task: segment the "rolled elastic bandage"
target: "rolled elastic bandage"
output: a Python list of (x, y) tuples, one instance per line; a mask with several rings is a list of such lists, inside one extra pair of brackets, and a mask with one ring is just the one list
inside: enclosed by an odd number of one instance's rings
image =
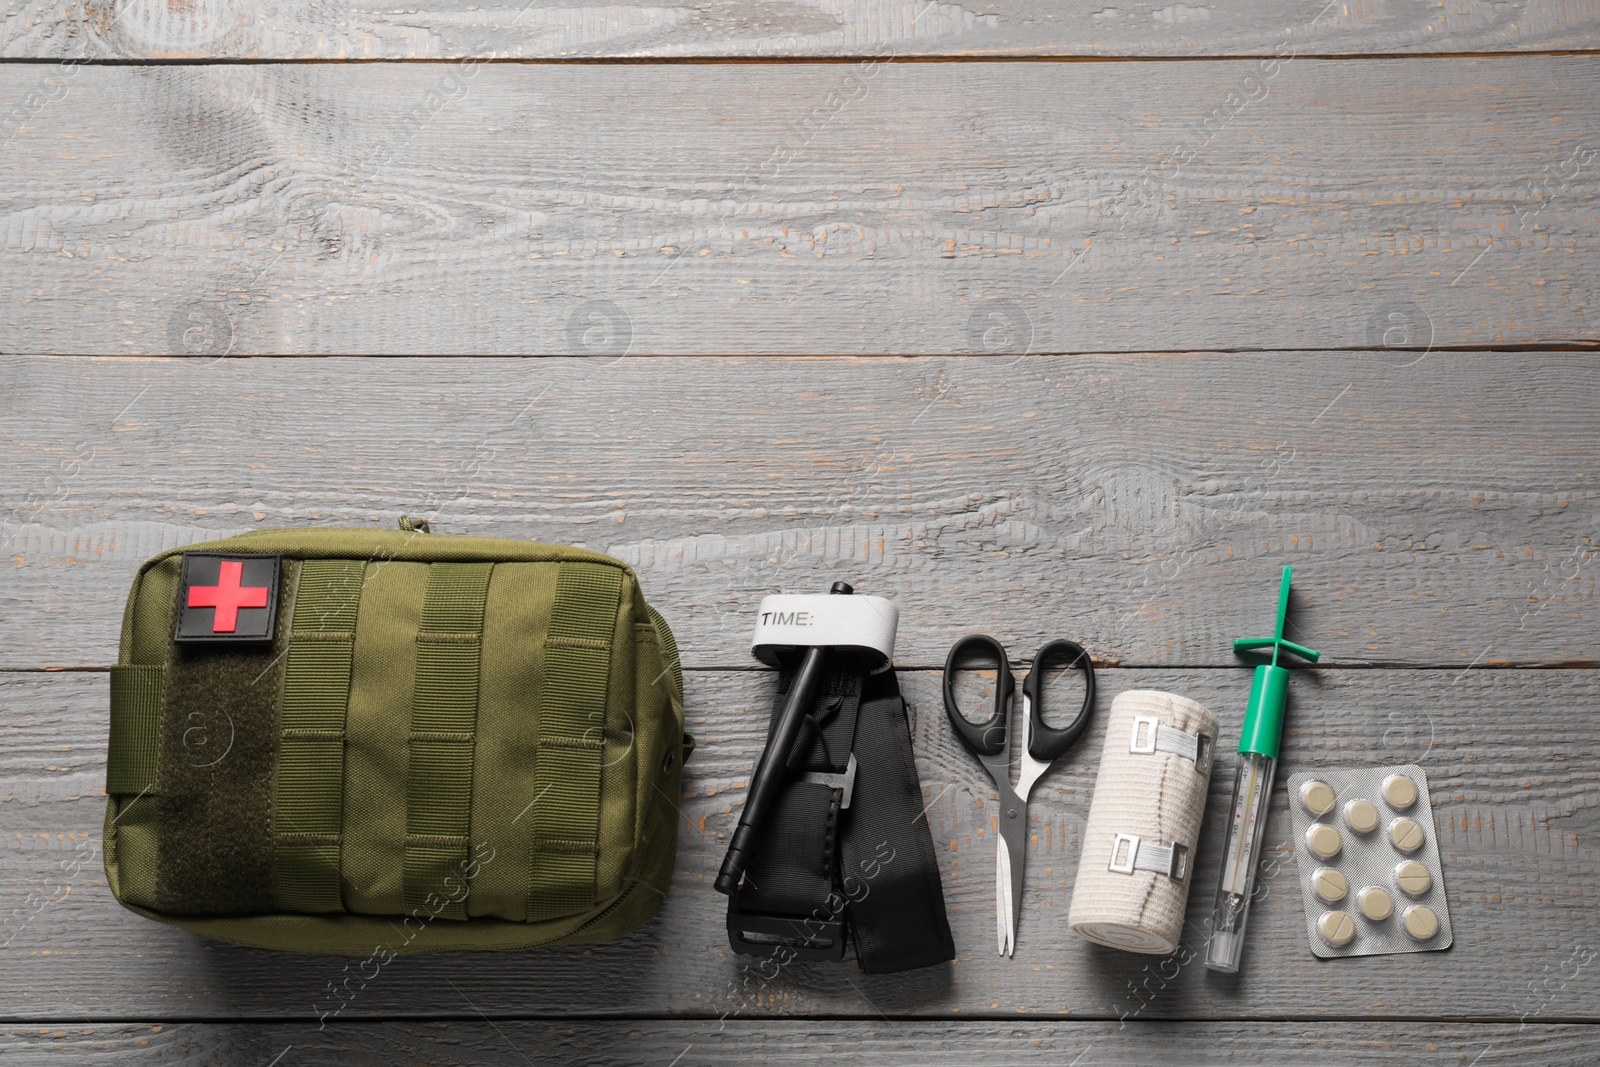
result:
[(1218, 719), (1205, 707), (1185, 697), (1151, 689), (1120, 693), (1112, 703), (1088, 821), (1082, 830), (1082, 850), (1069, 918), (1070, 930), (1089, 941), (1132, 952), (1166, 954), (1176, 950), (1183, 928), (1188, 886), (1205, 807)]

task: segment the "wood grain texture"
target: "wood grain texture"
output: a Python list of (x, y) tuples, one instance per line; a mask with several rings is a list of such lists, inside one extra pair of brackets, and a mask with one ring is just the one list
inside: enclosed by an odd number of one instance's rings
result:
[(896, 3), (712, 0), (666, 5), (633, 3), (565, 6), (504, 3), (487, 6), (451, 0), (396, 11), (342, 2), (311, 5), (253, 0), (29, 0), (0, 22), (0, 56), (29, 58), (75, 56), (130, 58), (330, 59), (660, 57), (884, 56), (1193, 56), (1270, 54), (1286, 40), (1308, 55), (1593, 49), (1600, 38), (1600, 12), (1585, 0), (1451, 0), (1425, 5), (1398, 0), (1377, 0), (1357, 6), (1298, 0), (1264, 6), (1243, 0), (1213, 0), (1195, 4), (1140, 2), (1107, 5), (1015, 0), (979, 5), (911, 0)]
[(0, 1050), (15, 1067), (52, 1067), (65, 1059), (156, 1067), (232, 1064), (295, 1067), (370, 1067), (556, 1063), (578, 1067), (649, 1064), (682, 1067), (812, 1067), (840, 1056), (877, 1067), (971, 1067), (975, 1065), (1165, 1067), (1176, 1062), (1187, 1067), (1319, 1067), (1400, 1062), (1466, 1065), (1477, 1055), (1484, 1063), (1587, 1067), (1600, 1055), (1600, 1035), (1588, 1026), (1339, 1022), (1308, 1027), (1280, 1022), (1144, 1023), (1061, 1022), (1044, 1024), (812, 1021), (639, 1022), (627, 1026), (584, 1020), (561, 1023), (469, 1020), (346, 1024), (323, 1031), (302, 1024), (86, 1024), (75, 1021), (17, 1026), (0, 1034)]
[[(938, 672), (903, 672), (914, 745), (959, 956), (951, 966), (895, 976), (864, 976), (852, 965), (797, 964), (768, 975), (726, 949), (723, 900), (710, 887), (762, 741), (771, 674), (694, 671), (687, 680), (687, 717), (700, 746), (686, 768), (677, 872), (661, 915), (626, 940), (536, 953), (403, 957), (365, 984), (336, 1019), (435, 1017), (689, 1016), (710, 1019), (805, 1015), (879, 1019), (980, 1017), (1012, 1021), (1068, 1015), (1131, 1022), (1159, 1019), (1246, 1019), (1324, 1023), (1363, 1017), (1524, 1022), (1600, 1020), (1600, 919), (1592, 903), (1600, 887), (1600, 672), (1593, 670), (1314, 670), (1296, 673), (1284, 768), (1420, 762), (1429, 776), (1456, 941), (1449, 951), (1419, 956), (1317, 960), (1307, 944), (1282, 782), (1268, 821), (1261, 897), (1252, 909), (1244, 971), (1234, 979), (1208, 974), (1196, 957), (1213, 889), (1231, 786), (1231, 755), (1216, 768), (1188, 909), (1192, 938), (1166, 960), (1105, 950), (1069, 936), (1065, 924), (1090, 797), (1110, 698), (1128, 688), (1153, 687), (1185, 693), (1217, 711), (1235, 737), (1247, 671), (1108, 669), (1100, 672), (1101, 704), (1090, 733), (1036, 789), (1018, 955), (1009, 960), (993, 955), (992, 793), (978, 765), (954, 741), (939, 702)], [(0, 1016), (9, 1020), (282, 1018), (313, 1021), (337, 1004), (326, 989), (349, 960), (241, 949), (203, 940), (127, 913), (115, 903), (93, 863), (64, 866), (99, 841), (107, 692), (106, 674), (0, 673), (5, 743), (0, 772), (0, 914), (8, 931), (0, 975)]]
[(116, 67), (13, 65), (0, 69), (0, 187), (0, 351), (92, 353), (989, 353), (1474, 346), (1593, 343), (1598, 332), (1595, 176), (1600, 167), (1600, 56), (1324, 62), (1283, 58), (1200, 63), (639, 65), (410, 64)]
[(902, 666), (939, 666), (955, 636), (981, 629), (1029, 651), (1059, 633), (1082, 640), (1103, 663), (1234, 665), (1230, 642), (1269, 627), (1281, 566), (1297, 566), (1293, 634), (1334, 662), (1448, 666), (1600, 662), (1595, 590), (1600, 437), (1594, 357), (1574, 353), (1434, 353), (1415, 365), (1397, 366), (1392, 353), (835, 360), (470, 360), (85, 360), (13, 358), (0, 366), (0, 497), (11, 509), (0, 517), (0, 666), (103, 666), (114, 662), (123, 602), (139, 563), (159, 551), (256, 527), (315, 525), (393, 526), (401, 513), (433, 517), (439, 531), (582, 544), (631, 563), (694, 666), (748, 667), (751, 614), (765, 592), (820, 590), (839, 577), (896, 598), (903, 612), (897, 654)]

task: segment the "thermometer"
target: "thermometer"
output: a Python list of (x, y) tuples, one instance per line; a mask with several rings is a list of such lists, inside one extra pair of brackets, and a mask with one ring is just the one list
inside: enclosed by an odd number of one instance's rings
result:
[(1288, 689), (1289, 670), (1278, 665), (1279, 652), (1289, 652), (1316, 663), (1320, 653), (1285, 640), (1283, 636), (1290, 593), (1292, 569), (1283, 567), (1274, 637), (1235, 640), (1235, 653), (1271, 647), (1272, 661), (1256, 667), (1242, 731), (1226, 848), (1221, 869), (1206, 959), (1207, 968), (1230, 973), (1239, 970), (1248, 910), (1251, 900), (1281, 739)]

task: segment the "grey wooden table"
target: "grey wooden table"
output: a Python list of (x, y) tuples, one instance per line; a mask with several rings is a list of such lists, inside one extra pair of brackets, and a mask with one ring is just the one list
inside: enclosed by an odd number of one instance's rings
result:
[[(435, 3), (413, 8), (236, 0), (19, 0), (0, 21), (0, 853), (0, 1058), (9, 1063), (792, 1064), (842, 1054), (873, 1065), (1600, 1062), (1600, 663), (1597, 331), (1600, 320), (1600, 6), (1590, 0), (1144, 3), (704, 0), (683, 6)], [(316, 1007), (345, 961), (239, 949), (152, 924), (118, 907), (95, 861), (102, 808), (108, 681), (121, 603), (137, 563), (161, 549), (261, 526), (390, 523), (427, 514), (441, 530), (584, 544), (627, 560), (680, 635), (696, 756), (686, 769), (676, 882), (660, 917), (621, 943), (526, 954), (405, 958), (323, 1028)], [(1297, 678), (1284, 769), (1417, 760), (1429, 773), (1456, 938), (1448, 953), (1328, 961), (1310, 956), (1294, 877), (1268, 879), (1237, 979), (1186, 962), (1121, 955), (1071, 938), (1065, 924), (1100, 732), (1039, 787), (1019, 954), (994, 957), (986, 782), (942, 721), (937, 671), (954, 636), (983, 629), (1018, 649), (1070, 634), (1096, 654), (1104, 695), (1148, 685), (1195, 695), (1236, 731), (1248, 677), (1228, 642), (1264, 631), (1282, 564), (1297, 568), (1294, 634), (1325, 655)], [(794, 965), (768, 981), (727, 951), (711, 877), (738, 812), (772, 682), (747, 656), (751, 609), (762, 592), (811, 590), (841, 575), (902, 605), (899, 658), (959, 955), (950, 968), (869, 979), (850, 966)], [(1216, 771), (1189, 918), (1208, 906), (1231, 783)], [(1285, 859), (1290, 823), (1280, 786), (1266, 848)]]

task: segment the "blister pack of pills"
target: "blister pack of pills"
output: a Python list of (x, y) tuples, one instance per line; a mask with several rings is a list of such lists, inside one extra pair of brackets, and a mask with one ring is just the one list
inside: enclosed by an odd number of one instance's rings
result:
[(1289, 776), (1289, 790), (1294, 846), (1312, 951), (1323, 958), (1434, 951), (1448, 948), (1453, 943), (1442, 869), (1425, 773), (1415, 765), (1302, 771)]

